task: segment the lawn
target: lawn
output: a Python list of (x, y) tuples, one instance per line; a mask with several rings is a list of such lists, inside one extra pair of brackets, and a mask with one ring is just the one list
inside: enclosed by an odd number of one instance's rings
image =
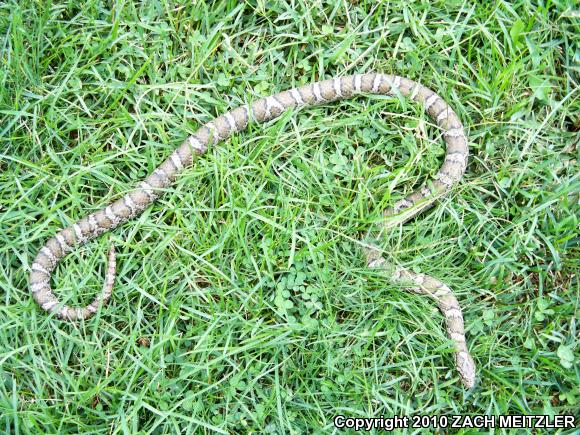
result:
[[(327, 433), (333, 431), (333, 416), (372, 417), (399, 415), (500, 414), (577, 414), (580, 382), (578, 337), (580, 181), (578, 159), (580, 108), (578, 91), (580, 16), (572, 1), (465, 2), (349, 1), (119, 1), (111, 9), (97, 1), (52, 3), (45, 1), (13, 0), (0, 4), (0, 377), (0, 432), (184, 433), (207, 432)], [(381, 217), (381, 212), (437, 172), (445, 149), (423, 108), (394, 97), (375, 96), (291, 111), (263, 126), (254, 126), (213, 148), (186, 170), (168, 192), (142, 215), (68, 255), (52, 277), (56, 294), (70, 305), (87, 305), (101, 289), (109, 243), (116, 243), (118, 275), (111, 303), (89, 320), (74, 324), (51, 318), (35, 304), (28, 289), (28, 273), (35, 254), (50, 235), (130, 191), (200, 125), (234, 107), (281, 90), (320, 79), (371, 71), (407, 76), (434, 89), (454, 108), (466, 127), (471, 153), (465, 179), (432, 209), (384, 233), (379, 245), (390, 261), (434, 276), (452, 286), (465, 313), (468, 346), (477, 364), (478, 381), (473, 391), (464, 389), (453, 366), (453, 345), (445, 334), (444, 319), (432, 302), (390, 281), (389, 276), (366, 267), (360, 239)]]

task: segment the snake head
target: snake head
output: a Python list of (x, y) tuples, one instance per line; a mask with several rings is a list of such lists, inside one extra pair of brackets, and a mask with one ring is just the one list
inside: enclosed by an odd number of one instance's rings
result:
[(460, 351), (455, 354), (456, 366), (462, 380), (462, 381), (466, 388), (470, 389), (474, 387), (476, 379), (476, 368), (475, 363), (473, 359), (469, 353), (464, 351)]

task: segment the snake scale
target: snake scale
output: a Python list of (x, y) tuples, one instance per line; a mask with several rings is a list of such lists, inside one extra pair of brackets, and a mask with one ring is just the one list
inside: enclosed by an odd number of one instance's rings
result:
[[(391, 226), (389, 218), (397, 217), (403, 222), (430, 206), (461, 179), (466, 169), (468, 154), (468, 142), (462, 125), (457, 115), (438, 94), (419, 83), (403, 77), (378, 73), (368, 73), (334, 78), (302, 86), (259, 99), (250, 104), (238, 107), (208, 122), (189, 137), (157, 168), (126, 195), (59, 232), (40, 249), (32, 265), (29, 279), (30, 289), (35, 300), (43, 309), (62, 319), (70, 320), (87, 319), (96, 312), (100, 304), (105, 304), (111, 295), (116, 272), (115, 251), (111, 246), (105, 282), (102, 293), (90, 304), (83, 308), (68, 307), (60, 302), (51, 290), (50, 281), (51, 275), (59, 261), (73, 249), (137, 216), (150, 205), (171, 185), (182, 170), (192, 165), (194, 156), (204, 154), (210, 145), (214, 145), (245, 129), (252, 122), (262, 123), (274, 119), (290, 108), (316, 105), (366, 94), (380, 94), (402, 96), (420, 104), (441, 130), (446, 144), (445, 160), (434, 178), (384, 212), (384, 226)], [(449, 287), (434, 278), (392, 265), (384, 259), (374, 242), (363, 243), (368, 267), (385, 270), (395, 282), (400, 282), (410, 291), (428, 296), (435, 300), (445, 318), (447, 332), (454, 345), (456, 366), (463, 383), (469, 389), (475, 384), (475, 364), (467, 349), (462, 312), (457, 300)]]

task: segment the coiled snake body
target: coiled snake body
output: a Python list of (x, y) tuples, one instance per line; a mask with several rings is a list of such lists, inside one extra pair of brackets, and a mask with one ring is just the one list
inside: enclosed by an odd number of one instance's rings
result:
[[(430, 206), (460, 180), (465, 171), (468, 157), (468, 144), (462, 125), (457, 115), (441, 97), (426, 87), (407, 78), (377, 73), (369, 73), (335, 78), (295, 88), (257, 100), (250, 104), (236, 108), (204, 125), (186, 140), (157, 168), (132, 191), (104, 208), (83, 218), (74, 224), (62, 230), (48, 240), (38, 253), (31, 267), (29, 282), (33, 297), (42, 308), (60, 318), (73, 321), (88, 318), (97, 311), (99, 304), (106, 303), (112, 292), (116, 270), (114, 248), (109, 250), (109, 260), (103, 292), (90, 304), (83, 308), (74, 308), (61, 304), (51, 290), (50, 277), (58, 262), (73, 249), (137, 216), (158, 198), (184, 168), (192, 165), (194, 155), (203, 155), (209, 145), (215, 144), (246, 128), (251, 121), (261, 123), (275, 118), (288, 109), (300, 106), (311, 106), (352, 97), (363, 94), (380, 94), (401, 95), (421, 104), (442, 131), (446, 144), (446, 153), (443, 165), (434, 178), (417, 190), (384, 212), (385, 218), (399, 217), (402, 222)], [(456, 367), (465, 386), (471, 388), (475, 381), (475, 364), (467, 349), (461, 308), (449, 287), (434, 278), (402, 268), (393, 266), (382, 257), (379, 250), (371, 243), (367, 243), (364, 250), (369, 268), (383, 269), (389, 273), (394, 281), (400, 282), (416, 293), (430, 296), (436, 301), (445, 318), (447, 333), (454, 343)], [(392, 225), (392, 220), (385, 219), (385, 226)]]

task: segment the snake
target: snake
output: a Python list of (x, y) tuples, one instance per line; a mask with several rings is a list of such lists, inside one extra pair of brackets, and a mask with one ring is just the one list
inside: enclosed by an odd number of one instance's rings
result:
[[(91, 318), (109, 299), (115, 282), (116, 269), (115, 250), (112, 244), (108, 252), (108, 263), (102, 292), (86, 307), (70, 307), (60, 302), (52, 290), (50, 282), (52, 274), (60, 260), (76, 248), (138, 216), (170, 187), (183, 170), (193, 165), (195, 159), (205, 153), (208, 148), (247, 128), (251, 124), (265, 123), (294, 108), (314, 106), (355, 97), (374, 94), (405, 98), (422, 106), (437, 128), (446, 145), (444, 161), (435, 175), (410, 194), (382, 212), (378, 225), (381, 231), (398, 223), (403, 223), (431, 206), (461, 180), (466, 170), (469, 151), (465, 130), (458, 116), (442, 97), (432, 90), (418, 82), (402, 76), (372, 72), (335, 77), (307, 84), (261, 98), (237, 107), (206, 123), (176, 148), (162, 163), (125, 195), (58, 232), (40, 248), (30, 268), (29, 288), (35, 301), (46, 311), (59, 319), (74, 321)], [(467, 348), (462, 310), (452, 290), (436, 278), (394, 265), (383, 256), (372, 236), (361, 243), (367, 267), (389, 275), (390, 279), (413, 293), (428, 296), (436, 302), (445, 320), (446, 332), (453, 345), (455, 365), (462, 383), (468, 390), (475, 386), (476, 365)]]

